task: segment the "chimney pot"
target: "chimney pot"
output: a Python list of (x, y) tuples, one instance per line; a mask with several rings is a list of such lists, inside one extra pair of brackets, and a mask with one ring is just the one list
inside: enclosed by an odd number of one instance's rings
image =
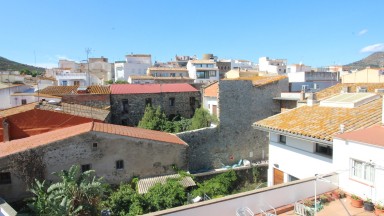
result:
[(9, 128), (9, 124), (5, 118), (2, 123), (3, 131), (3, 142), (7, 142), (10, 141)]

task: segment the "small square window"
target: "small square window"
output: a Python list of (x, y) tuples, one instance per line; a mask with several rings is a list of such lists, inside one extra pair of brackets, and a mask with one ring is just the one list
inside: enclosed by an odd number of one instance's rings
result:
[(93, 143), (92, 146), (94, 149), (98, 147), (98, 143)]
[(0, 185), (3, 184), (11, 184), (11, 173), (9, 172), (3, 172), (5, 173), (0, 173)]
[(87, 172), (85, 171), (91, 170), (91, 164), (85, 164), (81, 165), (81, 171), (83, 172)]
[(116, 163), (116, 169), (124, 169), (124, 161), (122, 160), (117, 160)]
[(27, 104), (27, 100), (26, 99), (22, 99), (21, 101), (22, 105), (23, 105)]
[(283, 135), (279, 135), (279, 142), (285, 144), (286, 144), (286, 136)]
[(173, 97), (171, 98), (169, 98), (169, 106), (175, 106), (175, 98)]
[(145, 106), (152, 106), (152, 102), (151, 98), (146, 98), (145, 101)]

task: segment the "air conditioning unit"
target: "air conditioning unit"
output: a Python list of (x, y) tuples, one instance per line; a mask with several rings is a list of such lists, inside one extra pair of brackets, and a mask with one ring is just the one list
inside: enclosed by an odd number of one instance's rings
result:
[(384, 89), (375, 89), (375, 92), (378, 93), (384, 93)]

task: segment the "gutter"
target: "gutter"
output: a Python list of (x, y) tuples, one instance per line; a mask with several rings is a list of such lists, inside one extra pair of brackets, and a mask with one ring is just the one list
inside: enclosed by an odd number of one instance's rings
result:
[(289, 132), (273, 129), (271, 129), (255, 125), (252, 125), (253, 128), (259, 130), (261, 130), (267, 132), (272, 132), (284, 135), (291, 137), (292, 137), (303, 140), (319, 143), (323, 143), (329, 145), (333, 145), (333, 141), (329, 141), (315, 138), (312, 138), (307, 136), (295, 134)]

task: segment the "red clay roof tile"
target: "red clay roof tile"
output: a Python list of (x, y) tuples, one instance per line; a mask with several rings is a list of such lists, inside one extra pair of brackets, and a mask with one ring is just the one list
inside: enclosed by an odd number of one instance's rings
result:
[(180, 145), (187, 145), (185, 142), (175, 135), (169, 133), (139, 128), (130, 127), (110, 124), (95, 122), (89, 122), (78, 125), (48, 132), (20, 139), (14, 140), (7, 142), (0, 142), (0, 158), (30, 149), (35, 148), (46, 145), (53, 142), (65, 139), (88, 132), (93, 131), (112, 134), (130, 137), (139, 139), (143, 139), (163, 142), (175, 144)]

